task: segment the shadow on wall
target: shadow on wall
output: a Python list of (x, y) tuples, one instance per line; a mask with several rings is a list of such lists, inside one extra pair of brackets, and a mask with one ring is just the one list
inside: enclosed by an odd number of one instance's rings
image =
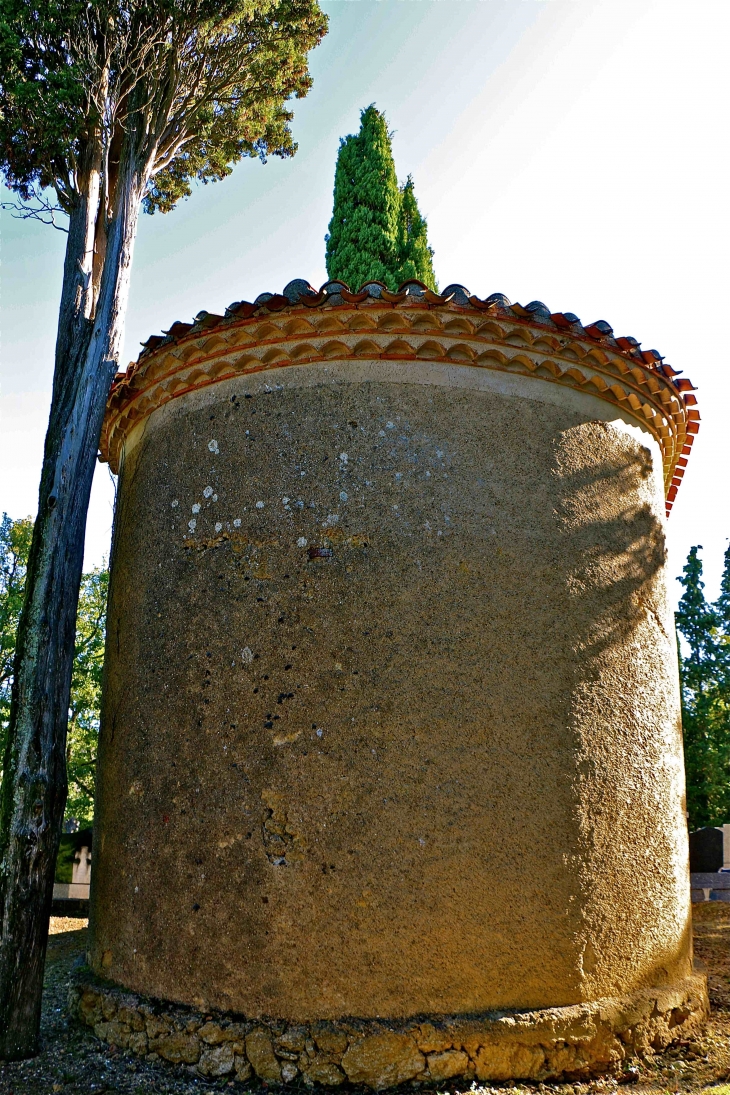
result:
[[(668, 599), (662, 489), (649, 448), (612, 424), (591, 421), (563, 432), (556, 441), (555, 457), (560, 499), (555, 516), (568, 543), (562, 559), (557, 559), (571, 604), (569, 641), (575, 654), (571, 709), (576, 765), (573, 785), (588, 956), (583, 962), (588, 986), (595, 966), (622, 971), (625, 985), (663, 984), (690, 973), (689, 880), (676, 642)], [(622, 953), (612, 937), (606, 909), (623, 908), (628, 936), (634, 939), (630, 954)], [(641, 962), (642, 951), (652, 961)]]
[(578, 567), (569, 567), (565, 575), (566, 587), (573, 601), (583, 601), (582, 623), (579, 649), (589, 663), (606, 651), (632, 643), (636, 630), (650, 614), (666, 639), (674, 644), (674, 638), (666, 633), (666, 583), (662, 571), (666, 561), (665, 533), (660, 515), (664, 502), (653, 476), (654, 467), (650, 450), (636, 441), (627, 443), (627, 436), (608, 423), (590, 422), (562, 432), (556, 446), (556, 474), (561, 482), (561, 504), (556, 516), (563, 533), (574, 540), (566, 558), (581, 558)]

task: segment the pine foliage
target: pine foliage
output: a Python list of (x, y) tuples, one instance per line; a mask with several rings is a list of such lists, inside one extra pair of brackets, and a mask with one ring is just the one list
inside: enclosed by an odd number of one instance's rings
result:
[(235, 163), (245, 157), (290, 156), (297, 150), (289, 126), (292, 116), (286, 100), (304, 97), (313, 83), (307, 68), (307, 54), (325, 34), (327, 21), (315, 0), (106, 0), (91, 4), (73, 0), (36, 5), (29, 0), (0, 0), (0, 169), (8, 186), (27, 202), (38, 200), (45, 188), (54, 187), (59, 207), (67, 214), (84, 195), (85, 178), (96, 142), (101, 145), (107, 174), (105, 200), (111, 204), (115, 182), (113, 172), (123, 137), (140, 130), (140, 171), (147, 176), (143, 203), (147, 212), (171, 210), (180, 198), (189, 196), (193, 181), (210, 182), (226, 177)]
[(680, 667), (683, 729), (689, 824), (691, 829), (730, 822), (730, 547), (726, 552), (720, 597), (713, 605), (706, 600), (698, 547), (692, 547), (680, 581), (685, 589), (676, 616), (677, 629), (685, 640), (684, 647), (680, 643)]
[(370, 281), (380, 281), (393, 291), (406, 280), (417, 279), (436, 290), (432, 261), (434, 252), (428, 246), (426, 220), (420, 215), (411, 177), (399, 188), (392, 152), (391, 139), (385, 116), (372, 104), (361, 112), (360, 133), (341, 138), (335, 173), (333, 212), (326, 241), (326, 261), (329, 278), (345, 281), (353, 290)]

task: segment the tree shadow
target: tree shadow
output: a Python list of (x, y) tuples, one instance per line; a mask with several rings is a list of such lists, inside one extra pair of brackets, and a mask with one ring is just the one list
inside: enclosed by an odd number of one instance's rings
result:
[(685, 801), (676, 644), (669, 597), (661, 473), (649, 448), (613, 424), (590, 421), (565, 431), (555, 439), (555, 474), (558, 498), (554, 516), (559, 531), (554, 563), (567, 595), (569, 626), (566, 637), (573, 655), (570, 709), (576, 763), (572, 783), (584, 931), (583, 980), (588, 993), (624, 991), (641, 985), (669, 983), (689, 974), (691, 953)]

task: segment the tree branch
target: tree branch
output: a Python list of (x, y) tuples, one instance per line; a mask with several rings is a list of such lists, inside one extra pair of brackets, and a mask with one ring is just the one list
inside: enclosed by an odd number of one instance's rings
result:
[[(68, 233), (68, 228), (56, 223), (55, 218), (57, 214), (67, 215), (65, 210), (59, 204), (54, 204), (40, 192), (36, 189), (32, 198), (27, 202), (20, 199), (14, 202), (7, 201), (0, 203), (0, 209), (9, 211), (14, 219), (26, 220), (31, 219), (37, 220), (45, 225), (49, 225), (62, 232)], [(35, 201), (35, 205), (30, 203)]]

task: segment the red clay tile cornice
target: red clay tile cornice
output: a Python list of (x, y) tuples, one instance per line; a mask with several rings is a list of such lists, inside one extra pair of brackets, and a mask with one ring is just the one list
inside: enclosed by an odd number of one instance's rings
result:
[(318, 292), (301, 279), (288, 284), (282, 294), (263, 293), (253, 302), (234, 302), (222, 316), (201, 311), (192, 323), (175, 322), (166, 333), (149, 337), (137, 361), (116, 377), (109, 398), (101, 441), (101, 457), (117, 472), (125, 437), (137, 423), (168, 401), (211, 384), (240, 375), (336, 359), (433, 360), (526, 375), (585, 391), (629, 412), (652, 432), (662, 450), (667, 512), (671, 509), (700, 420), (691, 382), (673, 370), (656, 350), (643, 351), (633, 337), (615, 338), (611, 327), (602, 319), (584, 327), (572, 313), (551, 313), (539, 300), (522, 307), (497, 293), (482, 301), (460, 285), (451, 285), (438, 295), (419, 282), (406, 282), (397, 293), (374, 281), (354, 293), (343, 282), (329, 281)]

